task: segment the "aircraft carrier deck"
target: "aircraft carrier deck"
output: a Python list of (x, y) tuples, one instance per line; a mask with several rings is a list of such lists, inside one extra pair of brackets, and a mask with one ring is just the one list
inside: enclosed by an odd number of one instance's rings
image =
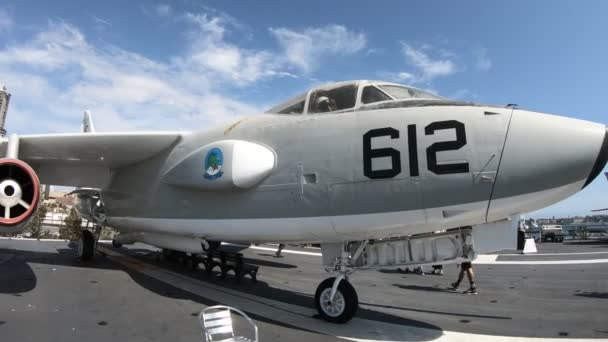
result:
[(281, 259), (273, 256), (276, 246), (264, 245), (251, 247), (227, 245), (221, 247), (242, 251), (250, 264), (259, 265), (258, 284), (247, 278), (237, 284), (231, 276), (222, 280), (215, 274), (208, 276), (202, 270), (191, 271), (184, 265), (157, 259), (155, 249), (141, 244), (115, 249), (109, 244), (99, 244), (106, 255), (84, 265), (76, 260), (75, 244), (62, 241), (43, 241), (0, 239), (0, 335), (3, 341), (203, 341), (196, 314), (206, 307), (220, 303), (239, 308), (247, 312), (258, 324), (261, 341), (327, 341), (344, 340), (367, 341), (486, 341), (490, 339), (504, 341), (523, 341), (537, 337), (564, 340), (573, 339), (608, 340), (608, 240), (591, 242), (547, 243), (540, 245), (538, 255), (508, 255), (481, 256), (475, 266), (479, 295), (466, 295), (448, 289), (457, 276), (457, 266), (447, 265), (444, 276), (405, 274), (390, 270), (357, 271), (350, 279), (358, 292), (361, 306), (355, 319), (344, 325), (329, 324), (315, 317), (313, 298), (316, 287), (328, 275), (320, 268), (319, 249), (287, 247)]

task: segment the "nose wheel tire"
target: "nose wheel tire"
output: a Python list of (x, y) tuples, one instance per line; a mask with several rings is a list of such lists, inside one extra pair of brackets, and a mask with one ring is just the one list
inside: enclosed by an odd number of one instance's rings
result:
[(341, 281), (338, 287), (333, 301), (330, 301), (332, 288), (335, 278), (333, 277), (324, 280), (318, 287), (315, 294), (315, 302), (317, 310), (323, 319), (333, 323), (346, 323), (355, 315), (358, 308), (358, 296), (353, 286), (345, 279)]
[(95, 242), (95, 238), (92, 232), (88, 230), (83, 230), (79, 241), (78, 248), (78, 253), (80, 260), (85, 261), (91, 260), (93, 258), (94, 254)]

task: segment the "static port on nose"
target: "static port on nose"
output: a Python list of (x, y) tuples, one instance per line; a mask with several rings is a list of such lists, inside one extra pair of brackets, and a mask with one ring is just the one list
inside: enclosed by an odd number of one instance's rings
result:
[(608, 127), (607, 127), (603, 142), (599, 152), (595, 163), (588, 177), (586, 182), (583, 187), (584, 189), (588, 185), (598, 176), (605, 166), (608, 161)]

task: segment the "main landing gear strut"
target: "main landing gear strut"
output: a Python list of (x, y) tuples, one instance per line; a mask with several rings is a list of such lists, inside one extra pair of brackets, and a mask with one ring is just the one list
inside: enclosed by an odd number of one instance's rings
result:
[(88, 261), (93, 259), (95, 252), (96, 245), (103, 227), (100, 225), (95, 225), (93, 231), (84, 228), (81, 232), (81, 236), (78, 245), (78, 256), (81, 261)]
[(324, 280), (317, 288), (315, 295), (315, 301), (316, 307), (321, 317), (330, 322), (335, 323), (346, 323), (356, 314), (358, 307), (358, 297), (354, 288), (348, 280), (349, 275), (353, 273), (356, 269), (354, 263), (359, 257), (367, 245), (368, 241), (366, 240), (356, 246), (350, 243), (344, 243), (339, 254), (335, 259), (333, 267), (326, 268), (326, 271), (337, 274), (335, 276)]

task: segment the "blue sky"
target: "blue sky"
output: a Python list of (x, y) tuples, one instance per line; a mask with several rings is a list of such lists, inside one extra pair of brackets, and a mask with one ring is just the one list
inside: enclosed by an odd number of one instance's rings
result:
[[(23, 133), (78, 131), (82, 110), (92, 109), (98, 130), (118, 130), (201, 129), (237, 116), (254, 114), (316, 84), (345, 79), (385, 79), (433, 90), (444, 96), (492, 104), (516, 103), (522, 108), (608, 123), (605, 103), (608, 73), (608, 19), (608, 2), (602, 1), (553, 1), (465, 2), (443, 1), (374, 1), (272, 1), (256, 2), (179, 0), (171, 2), (143, 1), (102, 1), (98, 2), (11, 0), (0, 3), (0, 84), (6, 84), (13, 96), (7, 126), (8, 131)], [(531, 216), (589, 215), (589, 209), (608, 206), (607, 185), (605, 178), (599, 178), (592, 185), (572, 198)]]

